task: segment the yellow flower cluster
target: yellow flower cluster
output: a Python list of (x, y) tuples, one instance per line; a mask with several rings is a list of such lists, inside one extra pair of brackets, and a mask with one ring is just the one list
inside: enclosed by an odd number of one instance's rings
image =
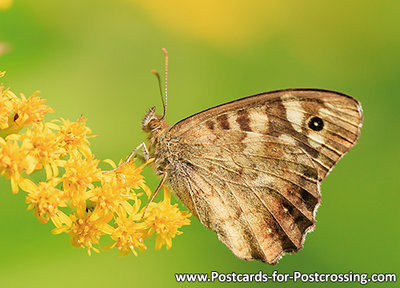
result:
[[(170, 192), (164, 186), (164, 200), (158, 203), (151, 202), (143, 218), (144, 209), (139, 198), (145, 194), (149, 197), (151, 192), (141, 174), (142, 170), (151, 160), (140, 166), (136, 165), (134, 160), (109, 173), (104, 173), (98, 166), (100, 161), (95, 158), (91, 151), (89, 142), (91, 131), (86, 125), (86, 119), (81, 117), (75, 122), (63, 119), (43, 123), (44, 115), (54, 110), (44, 104), (45, 100), (35, 94), (28, 98), (24, 96), (19, 97), (1, 84), (0, 89), (0, 174), (10, 179), (13, 194), (21, 190), (27, 192), (26, 203), (41, 223), (47, 223), (50, 219), (55, 226), (53, 234), (69, 233), (72, 246), (85, 248), (90, 256), (91, 251), (99, 252), (99, 247), (103, 249), (117, 248), (120, 255), (137, 254), (135, 248), (145, 252), (147, 248), (144, 240), (156, 234), (156, 249), (161, 249), (165, 243), (167, 249), (171, 248), (172, 238), (182, 233), (179, 229), (184, 225), (190, 225), (190, 213), (180, 211), (177, 206), (170, 203)], [(28, 178), (34, 171), (45, 170), (44, 180), (37, 183)], [(114, 243), (103, 247), (100, 243), (102, 236), (109, 236)], [(104, 160), (114, 169), (117, 165), (111, 160)]]

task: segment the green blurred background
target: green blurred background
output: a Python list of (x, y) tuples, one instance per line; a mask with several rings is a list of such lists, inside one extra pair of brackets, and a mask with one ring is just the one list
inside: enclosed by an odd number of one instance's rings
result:
[[(304, 250), (295, 255), (285, 255), (277, 266), (239, 260), (218, 240), (214, 232), (207, 230), (192, 216), (192, 225), (183, 227), (184, 234), (174, 239), (172, 250), (155, 251), (153, 243), (149, 244), (149, 251), (138, 256), (117, 257), (117, 251), (107, 251), (89, 257), (85, 250), (70, 247), (68, 235), (53, 236), (50, 232), (53, 226), (40, 224), (25, 207), (24, 194), (12, 195), (9, 182), (1, 177), (0, 226), (0, 287), (157, 287), (209, 287), (213, 284), (175, 283), (174, 272), (270, 272), (277, 270), (282, 273), (298, 270), (304, 272), (400, 272), (399, 221), (400, 108), (400, 36), (400, 1), (210, 1), (132, 1), (54, 1), (50, 0), (22, 1), (0, 0), (0, 69), (8, 72), (2, 81), (14, 91), (30, 95), (37, 89), (56, 111), (46, 119), (62, 117), (75, 120), (82, 114), (88, 118), (87, 124), (99, 137), (92, 140), (92, 148), (98, 159), (110, 158), (117, 160), (124, 157), (146, 137), (141, 132), (140, 121), (149, 107), (161, 104), (155, 77), (150, 73), (151, 69), (163, 70), (162, 47), (167, 47), (170, 56), (169, 95), (167, 119), (172, 124), (192, 114), (215, 105), (268, 90), (298, 87), (326, 88), (349, 94), (361, 101), (364, 109), (364, 125), (359, 143), (337, 166), (322, 185), (322, 204), (317, 215), (317, 230), (308, 235)], [(258, 287), (308, 287), (313, 284), (284, 283), (214, 284), (216, 286)], [(149, 167), (145, 172), (150, 187), (154, 189), (158, 181)], [(315, 284), (319, 287), (356, 287), (360, 284)], [(367, 287), (399, 287), (394, 284), (368, 284)]]

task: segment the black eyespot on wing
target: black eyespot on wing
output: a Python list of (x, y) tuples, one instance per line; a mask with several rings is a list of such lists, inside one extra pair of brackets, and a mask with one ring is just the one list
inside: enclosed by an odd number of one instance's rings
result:
[(315, 117), (311, 118), (308, 124), (308, 127), (313, 130), (316, 131), (321, 131), (323, 129), (324, 125), (324, 123), (322, 119), (318, 117)]

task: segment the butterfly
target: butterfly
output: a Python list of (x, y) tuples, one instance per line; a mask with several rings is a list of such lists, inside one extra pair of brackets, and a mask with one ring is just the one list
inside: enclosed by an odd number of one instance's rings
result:
[[(149, 110), (142, 123), (143, 131), (149, 133), (149, 150), (143, 142), (131, 155), (143, 146), (146, 158), (155, 158), (153, 164), (158, 175), (163, 175), (156, 191), (166, 182), (186, 206), (204, 226), (215, 231), (219, 238), (237, 257), (247, 260), (253, 259), (274, 264), (287, 252), (296, 252), (302, 249), (306, 234), (315, 228), (315, 215), (321, 200), (320, 185), (337, 162), (358, 140), (363, 117), (360, 103), (350, 96), (337, 92), (319, 89), (285, 89), (263, 93), (220, 105), (190, 116), (171, 127), (165, 120), (166, 100), (164, 103), (164, 115), (156, 115), (154, 107)], [(168, 62), (167, 52), (164, 48), (166, 63), (166, 82)]]

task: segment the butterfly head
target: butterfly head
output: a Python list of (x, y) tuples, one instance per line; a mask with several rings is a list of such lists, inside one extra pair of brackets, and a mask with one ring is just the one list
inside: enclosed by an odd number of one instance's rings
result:
[(166, 121), (165, 121), (163, 116), (159, 115), (156, 115), (155, 112), (156, 107), (154, 105), (146, 114), (142, 122), (142, 130), (147, 133), (156, 134), (162, 130), (167, 126)]

